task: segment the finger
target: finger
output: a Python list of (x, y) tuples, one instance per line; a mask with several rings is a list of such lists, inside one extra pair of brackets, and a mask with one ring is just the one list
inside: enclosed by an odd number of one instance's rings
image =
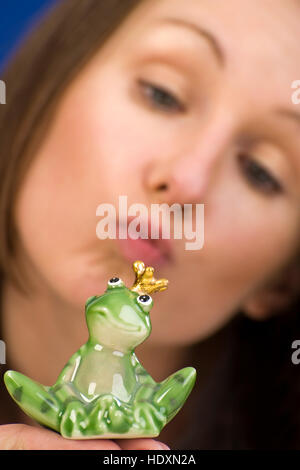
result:
[(159, 441), (153, 439), (147, 438), (142, 438), (138, 439), (118, 439), (114, 441), (120, 446), (122, 450), (170, 450), (170, 448), (165, 444)]
[(9, 424), (0, 426), (0, 449), (3, 450), (120, 450), (120, 446), (112, 440), (102, 439), (76, 440), (66, 439), (60, 435), (50, 430), (44, 429), (22, 424)]

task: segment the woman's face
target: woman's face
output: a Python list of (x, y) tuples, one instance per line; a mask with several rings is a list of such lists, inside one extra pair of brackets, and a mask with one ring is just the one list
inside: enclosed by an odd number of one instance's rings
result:
[(103, 203), (112, 204), (119, 212), (119, 196), (126, 195), (128, 204), (141, 203), (150, 210), (152, 203), (204, 204), (205, 241), (202, 250), (185, 250), (186, 239), (172, 239), (173, 260), (156, 269), (155, 276), (169, 279), (169, 290), (154, 295), (151, 342), (159, 344), (190, 344), (207, 336), (225, 324), (284, 264), (296, 249), (299, 236), (300, 164), (300, 117), (291, 99), (291, 83), (300, 76), (299, 3), (291, 0), (229, 0), (222, 2), (207, 0), (146, 0), (137, 8), (69, 86), (60, 102), (51, 126), (23, 182), (16, 205), (16, 223), (29, 266), (52, 295), (82, 311), (87, 297), (103, 293), (108, 279), (114, 275), (120, 276), (129, 287), (134, 279), (130, 261), (116, 239), (100, 240), (96, 234), (97, 223), (96, 208)]

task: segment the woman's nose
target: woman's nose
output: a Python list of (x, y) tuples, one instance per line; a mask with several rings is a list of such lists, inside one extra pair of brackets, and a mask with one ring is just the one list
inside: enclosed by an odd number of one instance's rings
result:
[(176, 203), (182, 204), (187, 203), (191, 204), (204, 202), (208, 191), (212, 186), (215, 178), (220, 168), (226, 154), (230, 148), (230, 133), (225, 131), (224, 126), (220, 129), (211, 129), (211, 132), (207, 132), (197, 139), (197, 142), (189, 145), (186, 151), (182, 151), (173, 158), (158, 161), (148, 176), (148, 190), (150, 189), (152, 193), (152, 199), (165, 203), (171, 204)]

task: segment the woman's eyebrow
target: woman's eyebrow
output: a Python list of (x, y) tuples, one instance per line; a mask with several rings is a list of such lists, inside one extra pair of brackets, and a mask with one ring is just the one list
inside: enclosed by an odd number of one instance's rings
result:
[(282, 108), (279, 108), (275, 109), (276, 114), (284, 117), (288, 119), (293, 120), (296, 124), (300, 125), (300, 114), (299, 112), (286, 109)]
[(192, 22), (178, 18), (165, 17), (159, 19), (158, 23), (168, 24), (180, 27), (183, 27), (195, 33), (202, 38), (205, 38), (209, 42), (218, 61), (221, 66), (224, 66), (225, 62), (225, 55), (219, 43), (212, 33), (198, 25)]

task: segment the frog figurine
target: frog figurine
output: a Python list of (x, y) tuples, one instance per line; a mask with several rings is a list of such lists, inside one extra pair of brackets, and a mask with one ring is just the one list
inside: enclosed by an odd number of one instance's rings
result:
[(68, 361), (53, 386), (45, 386), (16, 371), (9, 370), (4, 375), (5, 384), (11, 396), (24, 412), (44, 426), (60, 433), (63, 437), (71, 439), (126, 438), (155, 437), (159, 435), (162, 429), (180, 410), (193, 388), (196, 378), (196, 370), (192, 367), (186, 367), (172, 374), (161, 382), (155, 382), (143, 367), (134, 352), (134, 348), (146, 340), (152, 331), (149, 313), (153, 305), (152, 293), (165, 290), (168, 284), (166, 279), (155, 280), (154, 269), (146, 266), (142, 261), (134, 261), (133, 266), (136, 278), (132, 288), (127, 288), (119, 277), (114, 277), (109, 280), (104, 294), (89, 297), (85, 304), (86, 320), (90, 338)]

